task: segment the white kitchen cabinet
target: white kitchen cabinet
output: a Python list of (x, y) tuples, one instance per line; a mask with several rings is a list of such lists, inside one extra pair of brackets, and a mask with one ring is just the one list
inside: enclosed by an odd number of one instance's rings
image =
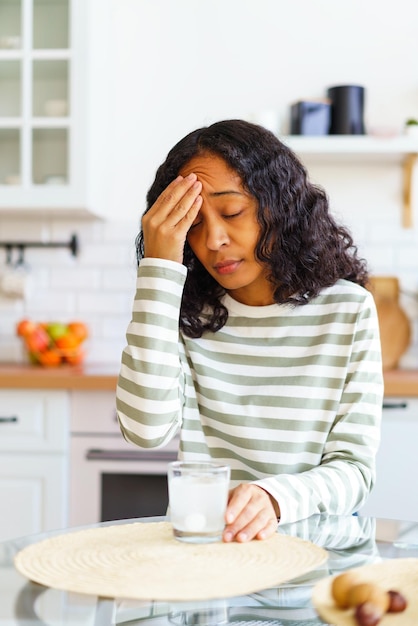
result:
[[(88, 216), (94, 213), (92, 196), (87, 182), (93, 181), (95, 162), (88, 171), (89, 146), (91, 133), (97, 134), (95, 117), (89, 118), (89, 105), (96, 108), (96, 99), (89, 103), (93, 93), (89, 79), (89, 27), (94, 20), (90, 18), (90, 0), (14, 0), (14, 2), (0, 2), (0, 214), (47, 213), (56, 216), (74, 215)], [(98, 112), (98, 124), (102, 120)]]
[(418, 436), (418, 398), (397, 398), (385, 398), (382, 423), (381, 442), (377, 457), (377, 479), (376, 484), (365, 506), (361, 509), (360, 514), (386, 518), (418, 521), (418, 500), (416, 484), (416, 478), (418, 474), (418, 456), (417, 452)]
[(2, 513), (0, 517), (0, 541), (13, 537), (66, 527), (68, 519), (68, 482), (70, 405), (68, 392), (51, 390), (4, 390), (0, 391), (0, 500)]

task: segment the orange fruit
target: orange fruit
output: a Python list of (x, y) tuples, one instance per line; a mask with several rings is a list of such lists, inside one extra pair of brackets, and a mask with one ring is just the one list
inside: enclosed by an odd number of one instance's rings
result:
[(73, 321), (68, 324), (68, 330), (77, 337), (78, 337), (80, 343), (85, 340), (88, 336), (88, 329), (86, 325), (82, 322), (78, 321)]
[(64, 359), (65, 361), (66, 362), (72, 365), (76, 365), (81, 364), (83, 360), (85, 355), (84, 351), (80, 350), (77, 351), (71, 354), (66, 355)]
[(16, 328), (16, 334), (23, 337), (29, 334), (35, 330), (36, 326), (37, 325), (33, 322), (27, 319), (24, 319), (17, 323)]
[(70, 332), (56, 339), (55, 342), (56, 347), (62, 350), (75, 350), (79, 345), (79, 340), (77, 336)]
[(38, 355), (39, 364), (40, 362), (44, 366), (54, 367), (59, 365), (61, 362), (61, 356), (54, 350), (46, 350)]

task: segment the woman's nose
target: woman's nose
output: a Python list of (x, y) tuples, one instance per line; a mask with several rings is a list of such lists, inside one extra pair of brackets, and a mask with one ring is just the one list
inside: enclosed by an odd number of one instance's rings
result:
[(218, 250), (220, 247), (229, 243), (229, 238), (225, 226), (221, 220), (212, 220), (207, 224), (206, 237), (206, 245), (208, 249), (213, 250)]

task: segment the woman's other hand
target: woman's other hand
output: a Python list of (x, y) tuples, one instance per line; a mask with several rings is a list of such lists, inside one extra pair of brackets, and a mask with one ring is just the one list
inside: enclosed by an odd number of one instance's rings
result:
[(200, 194), (202, 187), (195, 174), (191, 173), (186, 177), (179, 176), (165, 189), (152, 206), (144, 215), (142, 219), (142, 228), (144, 240), (144, 257), (161, 258), (182, 263), (186, 236), (198, 213), (202, 203), (202, 198)]
[(265, 539), (274, 534), (277, 529), (279, 513), (280, 514), (278, 505), (265, 490), (258, 486), (250, 483), (245, 484), (241, 484), (230, 492), (226, 515), (226, 520), (227, 524), (223, 534), (223, 541), (228, 542), (235, 540), (239, 542), (245, 542), (254, 539)]

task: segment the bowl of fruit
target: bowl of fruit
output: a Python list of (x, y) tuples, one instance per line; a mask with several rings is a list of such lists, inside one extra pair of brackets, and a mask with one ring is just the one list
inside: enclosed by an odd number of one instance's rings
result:
[(16, 334), (22, 338), (30, 363), (43, 366), (55, 367), (66, 364), (71, 365), (82, 364), (85, 354), (82, 344), (88, 336), (88, 331), (87, 327), (83, 322), (77, 321), (72, 321), (67, 323), (57, 322), (34, 322), (28, 319), (19, 321), (16, 327)]

